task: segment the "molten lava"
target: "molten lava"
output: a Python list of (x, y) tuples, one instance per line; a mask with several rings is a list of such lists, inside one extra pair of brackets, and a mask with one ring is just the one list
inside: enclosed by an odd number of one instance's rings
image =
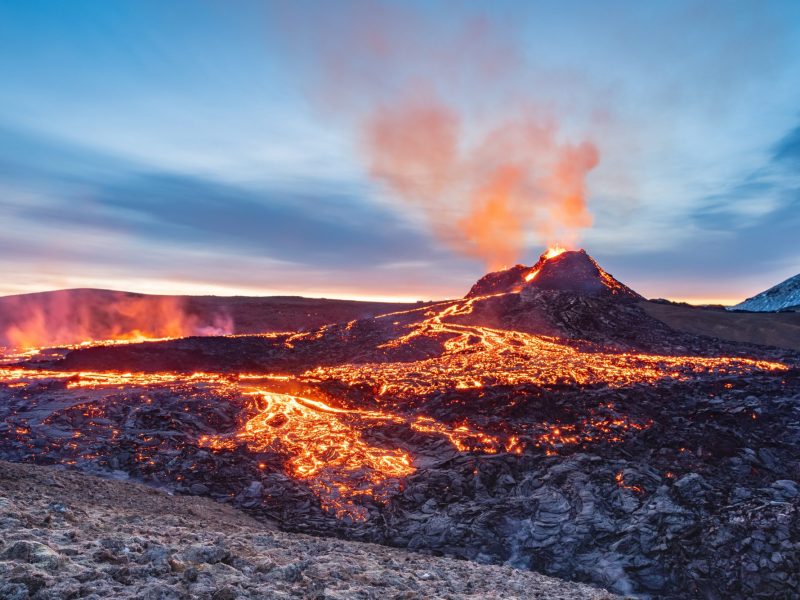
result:
[(414, 472), (411, 456), (402, 449), (387, 449), (369, 444), (361, 433), (375, 424), (388, 421), (398, 421), (392, 415), (375, 412), (337, 409), (322, 402), (295, 396), (260, 391), (248, 392), (258, 399), (259, 413), (245, 424), (243, 430), (231, 437), (202, 437), (199, 444), (219, 450), (224, 448), (233, 449), (240, 443), (246, 443), (249, 450), (255, 452), (276, 451), (290, 456), (287, 464), (290, 474), (309, 483), (310, 487), (320, 499), (323, 507), (332, 511), (339, 517), (348, 516), (357, 520), (366, 519), (366, 510), (352, 502), (357, 496), (366, 495), (384, 503), (398, 489), (398, 480)]
[(555, 245), (547, 249), (542, 255), (542, 259), (548, 260), (560, 255), (566, 251), (566, 249), (562, 247), (557, 243)]
[[(540, 257), (540, 262), (551, 259), (564, 253), (566, 249), (562, 247), (557, 243), (552, 247), (548, 248)], [(529, 272), (524, 276), (524, 280), (526, 283), (535, 279), (542, 268), (535, 268)]]
[[(365, 504), (385, 504), (403, 488), (404, 480), (414, 475), (427, 446), (441, 448), (442, 439), (453, 453), (559, 454), (566, 449), (623, 442), (632, 433), (650, 427), (653, 423), (618, 413), (612, 403), (584, 412), (576, 422), (560, 422), (532, 412), (509, 423), (490, 425), (478, 419), (471, 402), (494, 389), (507, 405), (515, 402), (515, 389), (595, 386), (618, 388), (644, 383), (787, 370), (782, 363), (734, 357), (665, 356), (652, 354), (613, 351), (600, 347), (578, 347), (550, 337), (470, 323), (477, 303), (488, 299), (480, 296), (377, 317), (371, 322), (394, 333), (375, 350), (403, 360), (365, 360), (310, 364), (293, 375), (269, 373), (212, 373), (62, 371), (0, 366), (0, 389), (27, 396), (45, 388), (50, 400), (60, 399), (83, 412), (85, 426), (60, 446), (65, 464), (100, 460), (91, 432), (103, 427), (105, 405), (122, 392), (134, 391), (149, 405), (161, 390), (172, 396), (210, 394), (220, 402), (242, 402), (245, 407), (239, 426), (210, 431), (184, 442), (216, 452), (282, 455), (284, 473), (307, 486), (325, 510), (341, 518), (364, 521), (369, 515)], [(290, 354), (310, 345), (329, 343), (331, 336), (355, 335), (357, 321), (341, 329), (324, 328), (313, 332), (271, 336)], [(8, 433), (23, 441), (49, 423), (11, 419)], [(149, 435), (142, 431), (143, 446), (134, 454), (138, 464), (153, 465), (159, 448), (148, 446)], [(425, 409), (428, 399), (447, 397), (453, 410), (446, 419)], [(555, 257), (562, 253), (557, 246), (547, 252)]]
[(454, 319), (472, 314), (474, 304), (482, 298), (476, 297), (456, 302), (439, 311), (431, 310), (423, 321), (407, 326), (408, 332), (386, 343), (384, 347), (397, 349), (420, 337), (443, 339), (444, 352), (438, 356), (416, 361), (355, 363), (313, 369), (304, 374), (312, 380), (344, 382), (353, 387), (370, 387), (378, 398), (395, 406), (399, 401), (410, 402), (441, 390), (526, 384), (545, 385), (591, 385), (602, 384), (618, 387), (664, 379), (685, 379), (705, 373), (730, 374), (758, 370), (786, 369), (781, 363), (741, 358), (720, 358), (652, 355), (640, 353), (581, 351), (554, 338), (515, 331), (458, 323)]

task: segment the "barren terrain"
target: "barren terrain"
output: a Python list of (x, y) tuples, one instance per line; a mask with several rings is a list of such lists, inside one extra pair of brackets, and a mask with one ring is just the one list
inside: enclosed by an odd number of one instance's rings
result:
[(682, 332), (719, 338), (731, 341), (781, 347), (800, 351), (800, 313), (794, 312), (764, 313), (742, 312), (731, 312), (720, 309), (703, 308), (684, 305), (650, 302), (640, 304), (649, 315)]
[(0, 462), (0, 599), (128, 598), (133, 599), (195, 598), (212, 600), (302, 598), (337, 599), (432, 598), (537, 598), (555, 600), (598, 600), (613, 597), (597, 588), (557, 580), (527, 571), (426, 556), (374, 545), (283, 533), (232, 508), (203, 498), (174, 496), (134, 483), (105, 480), (59, 469)]

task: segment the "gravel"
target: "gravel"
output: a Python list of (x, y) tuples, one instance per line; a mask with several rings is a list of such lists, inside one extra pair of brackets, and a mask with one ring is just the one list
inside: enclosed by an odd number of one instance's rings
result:
[(281, 532), (234, 509), (201, 497), (177, 497), (137, 484), (102, 479), (58, 468), (0, 462), (0, 599), (134, 598), (139, 599), (193, 598), (215, 600), (233, 600), (239, 598), (387, 599), (392, 598), (472, 598), (611, 599), (610, 593), (585, 585), (566, 582), (527, 571), (415, 554), (381, 546)]

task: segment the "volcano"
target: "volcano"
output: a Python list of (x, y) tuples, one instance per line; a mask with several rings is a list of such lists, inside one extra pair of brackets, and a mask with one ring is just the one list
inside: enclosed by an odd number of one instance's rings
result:
[(620, 282), (607, 272), (584, 250), (568, 251), (559, 248), (546, 251), (533, 266), (517, 265), (508, 269), (487, 274), (483, 277), (471, 288), (466, 297), (471, 298), (502, 293), (519, 292), (527, 288), (564, 291), (589, 296), (612, 297), (631, 300), (644, 300), (642, 296)]

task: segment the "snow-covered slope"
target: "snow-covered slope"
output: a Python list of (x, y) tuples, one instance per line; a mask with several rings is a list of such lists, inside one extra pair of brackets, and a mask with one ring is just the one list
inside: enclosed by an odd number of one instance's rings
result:
[(800, 273), (771, 288), (752, 297), (733, 307), (731, 309), (761, 312), (766, 312), (777, 311), (789, 308), (796, 307), (800, 310)]

